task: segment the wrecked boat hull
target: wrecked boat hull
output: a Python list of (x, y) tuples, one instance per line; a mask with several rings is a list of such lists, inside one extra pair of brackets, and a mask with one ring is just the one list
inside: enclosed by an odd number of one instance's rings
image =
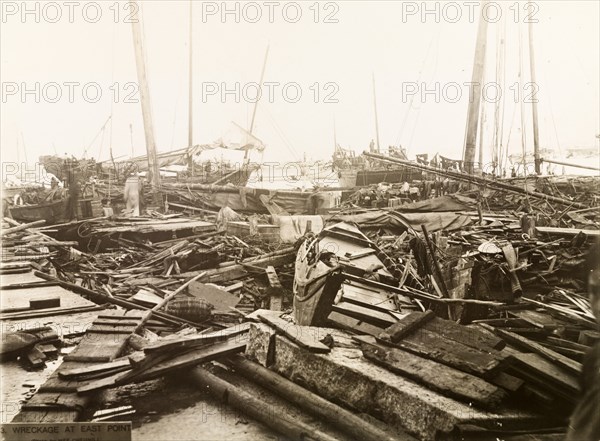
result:
[(12, 218), (18, 221), (30, 222), (42, 219), (46, 220), (47, 224), (58, 222), (66, 219), (68, 200), (66, 199), (48, 203), (33, 205), (14, 206), (9, 208)]
[[(383, 321), (395, 322), (394, 315), (384, 316), (390, 311), (399, 312), (394, 301), (393, 289), (386, 290), (385, 285), (398, 286), (396, 281), (384, 263), (384, 257), (379, 249), (357, 228), (352, 225), (342, 222), (326, 228), (315, 238), (306, 240), (301, 246), (297, 254), (295, 266), (293, 312), (296, 323), (300, 325), (325, 326), (329, 321), (332, 312), (381, 324), (382, 320), (375, 317), (379, 313), (384, 314)], [(384, 287), (373, 288), (367, 286), (369, 279), (382, 282)]]

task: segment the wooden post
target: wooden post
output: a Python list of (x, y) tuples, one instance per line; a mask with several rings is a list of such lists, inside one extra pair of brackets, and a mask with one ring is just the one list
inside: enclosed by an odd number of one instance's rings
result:
[(276, 271), (273, 266), (270, 265), (266, 267), (265, 271), (267, 275), (271, 289), (268, 290), (269, 296), (269, 310), (281, 311), (283, 304), (283, 288), (280, 282)]
[(132, 21), (132, 31), (137, 73), (140, 92), (140, 96), (147, 152), (149, 170), (151, 174), (151, 184), (154, 191), (155, 204), (159, 204), (160, 175), (156, 152), (156, 147), (154, 135), (149, 86), (147, 78), (142, 35), (140, 25), (141, 19), (140, 8), (136, 1), (130, 1), (131, 12), (135, 15)]
[[(538, 115), (537, 108), (537, 97), (533, 95), (532, 104), (532, 118), (533, 126), (534, 148), (534, 159), (535, 173), (540, 176), (541, 173), (541, 161), (539, 147)], [(533, 33), (533, 20), (529, 20), (528, 28), (529, 32), (529, 45), (530, 67), (531, 82), (535, 88), (536, 82), (536, 76), (534, 58)], [(531, 9), (534, 5), (530, 2), (530, 10), (534, 11)]]
[(434, 266), (434, 270), (440, 282), (441, 288), (443, 293), (445, 297), (449, 297), (447, 288), (441, 270), (440, 266), (434, 251), (432, 242), (431, 241), (427, 230), (424, 224), (421, 227), (430, 253), (433, 261)]
[(375, 121), (376, 136), (377, 148), (377, 152), (380, 153), (380, 141), (379, 134), (378, 119), (377, 108), (376, 95), (375, 80), (374, 73), (372, 74), (373, 92), (374, 107)]
[(476, 45), (472, 75), (472, 81), (470, 85), (470, 89), (467, 122), (467, 128), (463, 158), (465, 170), (468, 174), (473, 174), (478, 126), (479, 112), (481, 100), (481, 96), (487, 40), (487, 20), (484, 14), (485, 8), (487, 1), (483, 1), (481, 5), (481, 13), (479, 21)]

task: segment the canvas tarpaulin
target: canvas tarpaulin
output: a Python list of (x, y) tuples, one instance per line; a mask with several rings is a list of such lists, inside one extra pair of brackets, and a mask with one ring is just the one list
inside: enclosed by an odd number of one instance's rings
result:
[(421, 225), (425, 225), (429, 232), (433, 232), (441, 230), (451, 231), (460, 229), (470, 224), (471, 220), (469, 216), (446, 212), (422, 213), (401, 213), (397, 211), (378, 210), (363, 213), (347, 215), (337, 215), (329, 219), (329, 222), (342, 222), (356, 223), (362, 229), (370, 229), (383, 228), (392, 230), (403, 231), (409, 229), (420, 231)]
[(447, 195), (407, 204), (397, 207), (397, 210), (403, 212), (421, 212), (425, 213), (430, 212), (448, 212), (469, 211), (476, 207), (477, 201), (471, 198), (470, 198), (456, 194), (452, 195)]

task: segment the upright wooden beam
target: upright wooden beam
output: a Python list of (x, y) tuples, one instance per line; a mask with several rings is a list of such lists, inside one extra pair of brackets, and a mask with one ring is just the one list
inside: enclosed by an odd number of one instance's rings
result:
[(376, 138), (377, 146), (377, 152), (379, 153), (381, 152), (380, 147), (379, 129), (378, 122), (377, 104), (376, 97), (376, 93), (375, 80), (374, 73), (372, 74), (373, 92), (374, 107), (375, 121)]
[(481, 98), (482, 85), (484, 70), (484, 65), (487, 43), (487, 21), (484, 12), (487, 1), (483, 1), (481, 7), (481, 15), (479, 21), (473, 68), (470, 89), (467, 122), (467, 128), (463, 158), (464, 164), (464, 168), (467, 173), (472, 174), (474, 169), (475, 156), (479, 114)]
[(132, 21), (132, 31), (138, 81), (139, 85), (145, 136), (149, 170), (152, 174), (150, 182), (156, 193), (160, 186), (160, 178), (159, 167), (157, 159), (155, 137), (154, 139), (153, 123), (149, 87), (146, 71), (143, 41), (140, 24), (141, 20), (140, 8), (136, 1), (130, 1), (131, 13), (136, 17)]
[[(541, 173), (541, 161), (539, 147), (538, 113), (537, 110), (537, 97), (533, 95), (532, 104), (533, 134), (534, 140), (534, 161), (535, 173), (540, 176)], [(534, 57), (533, 34), (533, 20), (530, 20), (528, 25), (529, 35), (529, 45), (530, 67), (531, 82), (535, 92), (536, 82), (536, 77)], [(530, 9), (534, 5), (530, 4)]]

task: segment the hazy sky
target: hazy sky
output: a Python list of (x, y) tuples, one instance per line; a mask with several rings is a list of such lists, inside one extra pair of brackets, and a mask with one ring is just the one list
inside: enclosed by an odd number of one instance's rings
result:
[[(338, 144), (361, 152), (375, 136), (372, 78), (375, 74), (381, 147), (401, 143), (413, 158), (417, 152), (440, 153), (459, 159), (462, 153), (469, 89), (462, 84), (471, 80), (479, 7), (468, 2), (252, 2), (227, 2), (226, 7), (234, 12), (222, 17), (223, 3), (193, 1), (194, 143), (209, 143), (227, 132), (232, 120), (248, 128), (253, 108), (254, 87), (249, 83), (258, 82), (267, 44), (271, 44), (264, 81), (274, 83), (271, 103), (265, 90), (257, 112), (254, 133), (267, 144), (264, 160), (296, 160), (304, 152), (313, 159), (330, 159), (336, 123)], [(62, 153), (106, 159), (111, 141), (115, 156), (131, 154), (130, 124), (135, 155), (146, 152), (130, 23), (126, 23), (127, 5), (123, 2), (24, 2), (30, 13), (23, 15), (23, 2), (3, 1), (0, 34), (2, 98), (1, 111), (1, 143), (3, 160), (35, 160), (42, 154)], [(598, 1), (553, 1), (535, 1), (533, 23), (537, 74), (541, 145), (547, 147), (595, 146), (599, 132), (600, 12)], [(142, 1), (141, 11), (155, 134), (159, 152), (187, 146), (188, 88), (189, 1)], [(521, 150), (521, 110), (523, 106), (527, 145), (531, 145), (531, 105), (519, 103), (531, 90), (521, 85), (522, 95), (516, 98), (519, 62), (519, 25), (522, 31), (523, 82), (530, 82), (525, 2), (502, 2), (503, 10), (488, 9), (489, 16), (486, 82), (495, 82), (498, 30), (505, 26), (506, 38), (504, 137), (515, 152)], [(486, 141), (492, 127), (493, 103), (486, 106)], [(222, 87), (233, 90), (240, 89), (239, 101), (233, 93), (221, 97)], [(492, 24), (498, 11), (505, 20)], [(69, 82), (74, 82), (72, 102), (69, 96)], [(100, 129), (112, 113), (112, 124)], [(412, 102), (407, 93), (417, 88)], [(421, 96), (423, 88), (433, 93)], [(298, 90), (303, 95), (294, 103)], [(103, 94), (94, 102), (98, 90)]]

